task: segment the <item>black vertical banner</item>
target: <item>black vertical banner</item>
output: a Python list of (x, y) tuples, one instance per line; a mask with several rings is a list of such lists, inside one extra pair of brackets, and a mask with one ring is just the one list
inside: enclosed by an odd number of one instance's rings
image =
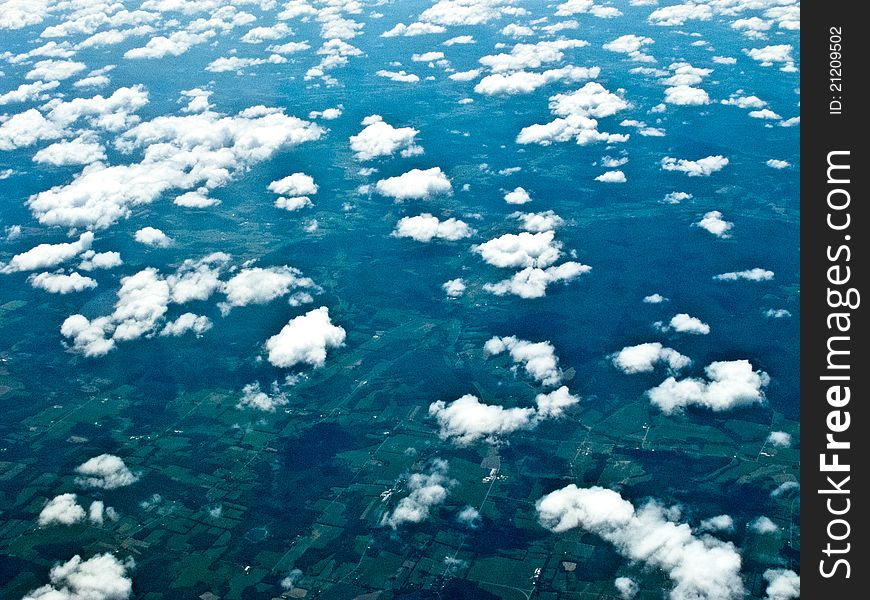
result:
[(866, 404), (870, 365), (867, 358), (870, 344), (862, 302), (870, 256), (862, 244), (870, 226), (867, 207), (866, 182), (870, 168), (867, 162), (865, 113), (867, 104), (864, 30), (861, 3), (839, 2), (809, 2), (802, 5), (801, 66), (801, 547), (801, 584), (804, 598), (834, 598), (848, 600), (865, 598), (870, 572), (866, 563), (868, 540), (864, 514), (869, 509), (866, 494), (870, 477), (867, 466), (870, 461), (870, 434)]

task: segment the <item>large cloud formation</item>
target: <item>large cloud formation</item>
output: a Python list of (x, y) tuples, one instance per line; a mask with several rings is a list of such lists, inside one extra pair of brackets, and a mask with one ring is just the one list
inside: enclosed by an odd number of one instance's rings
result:
[(308, 364), (314, 367), (322, 367), (325, 363), (327, 349), (341, 347), (347, 334), (343, 328), (332, 324), (327, 307), (321, 307), (310, 311), (289, 321), (279, 333), (269, 338), (264, 346), (268, 352), (268, 361), (276, 367), (288, 368), (300, 363)]
[(97, 162), (87, 166), (73, 181), (36, 194), (29, 198), (28, 205), (41, 224), (68, 227), (104, 228), (129, 215), (133, 207), (153, 202), (172, 189), (190, 190), (201, 186), (209, 189), (224, 186), (236, 175), (271, 157), (280, 150), (320, 138), (324, 131), (320, 126), (285, 114), (279, 109), (256, 105), (230, 117), (209, 111), (181, 116), (161, 116), (133, 127), (117, 138), (116, 147), (125, 154), (141, 149), (144, 159), (129, 164), (109, 165)]
[(630, 559), (665, 571), (675, 586), (669, 592), (670, 600), (737, 600), (744, 597), (744, 587), (740, 576), (741, 558), (733, 544), (721, 541), (709, 536), (696, 536), (687, 523), (677, 523), (669, 519), (669, 512), (659, 503), (651, 501), (638, 508), (615, 491), (599, 487), (583, 488), (571, 484), (539, 498), (536, 505), (539, 521), (545, 528), (558, 533), (578, 527), (593, 533), (612, 544), (617, 552)]
[(670, 377), (658, 386), (647, 391), (647, 395), (651, 402), (667, 414), (678, 412), (691, 405), (701, 406), (718, 412), (762, 402), (764, 398), (763, 388), (769, 384), (770, 378), (768, 374), (762, 371), (756, 371), (748, 360), (715, 361), (704, 369), (709, 381), (698, 378), (688, 378), (680, 380)]

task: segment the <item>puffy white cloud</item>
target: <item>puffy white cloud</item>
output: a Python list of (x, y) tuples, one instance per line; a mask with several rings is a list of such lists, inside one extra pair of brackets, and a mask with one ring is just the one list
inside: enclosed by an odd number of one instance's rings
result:
[(293, 211), (312, 206), (312, 203), (309, 197), (305, 196), (296, 196), (292, 197), (279, 197), (275, 202), (276, 207), (289, 211)]
[(761, 66), (768, 67), (776, 63), (783, 63), (782, 70), (790, 71), (794, 69), (794, 60), (792, 56), (793, 47), (789, 44), (782, 44), (780, 45), (772, 45), (761, 48), (755, 48), (744, 51), (751, 58), (759, 62)]
[(767, 120), (777, 120), (781, 119), (781, 116), (775, 112), (766, 108), (764, 109), (749, 112), (748, 115), (752, 118)]
[(449, 75), (449, 79), (456, 81), (471, 81), (478, 78), (480, 76), (481, 70), (479, 69), (473, 69), (465, 71), (456, 72)]
[(740, 575), (741, 557), (733, 545), (708, 536), (697, 537), (687, 524), (669, 520), (669, 511), (654, 501), (637, 508), (615, 491), (597, 487), (583, 489), (572, 484), (544, 496), (536, 502), (536, 508), (541, 525), (555, 532), (562, 532), (578, 527), (595, 534), (614, 545), (616, 551), (628, 558), (665, 571), (675, 585), (670, 592), (671, 600), (685, 600), (701, 598), (708, 600), (736, 600), (744, 596), (744, 588)]
[(449, 488), (456, 484), (455, 480), (447, 478), (448, 465), (446, 461), (439, 459), (434, 459), (426, 473), (414, 473), (408, 479), (407, 486), (409, 491), (409, 495), (401, 499), (392, 512), (384, 515), (380, 525), (387, 525), (395, 529), (399, 526), (406, 523), (419, 523), (428, 518), (430, 511), (445, 501), (449, 492)]
[(138, 242), (142, 244), (154, 247), (166, 248), (172, 244), (173, 240), (162, 231), (153, 227), (147, 226), (136, 231), (133, 238)]
[(197, 190), (184, 193), (176, 197), (173, 201), (175, 205), (187, 208), (205, 208), (219, 204), (219, 200), (208, 197), (208, 188), (200, 188)]
[(763, 269), (757, 267), (748, 270), (733, 272), (728, 272), (717, 275), (713, 277), (714, 280), (723, 281), (734, 281), (738, 280), (759, 281), (765, 281), (773, 279), (774, 275), (773, 271)]
[(537, 411), (537, 419), (556, 418), (561, 418), (567, 409), (579, 403), (580, 398), (570, 393), (567, 386), (562, 386), (550, 392), (537, 394), (535, 399)]
[(28, 277), (28, 282), (35, 288), (42, 289), (50, 293), (66, 294), (73, 292), (80, 292), (88, 289), (92, 289), (97, 286), (97, 282), (93, 279), (89, 277), (83, 276), (76, 272), (68, 274), (42, 272), (44, 273), (34, 274)]
[(446, 31), (445, 27), (431, 23), (415, 22), (407, 26), (403, 23), (399, 23), (389, 30), (381, 34), (381, 37), (412, 37), (421, 35), (442, 33)]
[(611, 116), (629, 107), (629, 103), (619, 96), (609, 91), (597, 82), (589, 82), (579, 89), (565, 94), (558, 94), (550, 98), (549, 107), (551, 111), (557, 118), (549, 123), (532, 125), (522, 129), (515, 140), (520, 144), (535, 143), (548, 146), (554, 142), (563, 142), (574, 139), (577, 144), (584, 145), (600, 141), (604, 141), (609, 143), (626, 141), (629, 137), (624, 134), (614, 134), (597, 131), (598, 123), (596, 119)]
[(80, 476), (75, 478), (76, 483), (83, 486), (110, 490), (131, 485), (140, 478), (132, 472), (120, 457), (109, 454), (101, 454), (86, 461), (74, 469)]
[(767, 438), (767, 442), (773, 446), (778, 447), (790, 447), (792, 440), (792, 436), (786, 432), (782, 431), (772, 431)]
[(279, 22), (271, 26), (260, 26), (249, 29), (245, 34), (241, 36), (240, 41), (251, 44), (258, 44), (267, 41), (274, 41), (292, 35), (293, 31), (284, 22)]
[(510, 216), (519, 220), (522, 228), (526, 231), (533, 233), (538, 233), (553, 230), (564, 225), (565, 221), (551, 209), (547, 211), (536, 213), (526, 213), (516, 212), (511, 214)]
[(132, 558), (121, 561), (111, 554), (104, 553), (83, 561), (79, 555), (73, 556), (69, 561), (55, 566), (49, 572), (50, 583), (28, 592), (22, 600), (126, 600), (132, 595), (132, 583), (128, 573), (134, 566)]
[(99, 526), (103, 525), (106, 516), (113, 520), (117, 519), (117, 514), (113, 508), (111, 507), (106, 508), (104, 502), (99, 500), (94, 500), (91, 504), (88, 510), (88, 520), (93, 524)]
[(557, 261), (561, 254), (561, 243), (554, 239), (555, 231), (545, 231), (538, 233), (522, 232), (518, 234), (506, 234), (472, 247), (472, 251), (479, 254), (488, 263), (494, 266), (504, 268), (548, 267)]
[(310, 111), (308, 117), (312, 119), (320, 118), (324, 120), (334, 120), (340, 117), (344, 113), (344, 108), (342, 104), (337, 105), (339, 106), (325, 109), (322, 111)]
[(167, 336), (178, 337), (190, 331), (199, 337), (212, 328), (213, 324), (207, 316), (203, 316), (188, 312), (181, 315), (173, 321), (168, 322), (160, 332), (160, 336)]
[(762, 19), (754, 15), (753, 17), (737, 19), (730, 24), (731, 28), (740, 31), (748, 37), (755, 38), (764, 38), (763, 32), (769, 31), (773, 24), (770, 20)]
[(666, 88), (664, 102), (669, 104), (678, 105), (686, 105), (690, 106), (705, 105), (710, 103), (710, 99), (708, 93), (703, 89), (686, 85), (680, 85)]
[(671, 192), (666, 194), (662, 201), (667, 204), (678, 204), (685, 200), (693, 199), (691, 198), (695, 197), (692, 194), (684, 192)]
[(0, 150), (7, 151), (31, 146), (41, 141), (56, 139), (64, 135), (64, 130), (52, 121), (48, 120), (36, 109), (30, 109), (17, 114), (0, 123)]
[(701, 521), (698, 530), (703, 532), (706, 531), (714, 532), (725, 531), (734, 531), (734, 520), (730, 515), (722, 514)]
[(435, 417), (439, 425), (439, 434), (442, 439), (453, 441), (457, 446), (466, 446), (480, 440), (495, 444), (503, 437), (517, 431), (535, 429), (543, 420), (561, 418), (567, 409), (579, 403), (580, 399), (570, 393), (566, 385), (547, 393), (539, 393), (535, 399), (536, 407), (514, 408), (506, 408), (499, 405), (490, 405), (482, 403), (475, 395), (465, 395), (452, 402), (436, 401), (429, 406), (429, 414)]
[(535, 409), (530, 407), (522, 408), (505, 408), (501, 406), (483, 404), (476, 396), (466, 395), (448, 404), (443, 401), (433, 402), (429, 408), (429, 414), (436, 418), (439, 424), (441, 438), (451, 440), (459, 446), (466, 446), (481, 439), (494, 443), (502, 436), (521, 430), (529, 430), (536, 426)]
[(428, 51), (430, 52), (418, 53), (414, 53), (411, 58), (413, 62), (431, 62), (438, 61), (444, 59), (444, 53), (440, 51)]
[(4, 0), (0, 2), (0, 30), (7, 29), (15, 30), (41, 23), (48, 14), (49, 0)]
[(748, 523), (748, 527), (751, 532), (762, 535), (776, 533), (780, 528), (769, 518), (765, 516), (760, 516)]
[(169, 275), (165, 278), (170, 290), (171, 301), (180, 304), (196, 300), (206, 300), (218, 289), (222, 286), (219, 276), (222, 268), (231, 258), (222, 252), (216, 252), (197, 260), (187, 259), (179, 266), (175, 273)]
[(404, 217), (399, 220), (393, 233), (394, 236), (410, 238), (422, 242), (429, 242), (436, 238), (450, 241), (454, 241), (469, 237), (474, 234), (474, 230), (463, 221), (452, 218), (441, 221), (436, 217), (428, 213), (410, 217)]
[(787, 168), (791, 166), (791, 163), (783, 160), (775, 159), (769, 159), (765, 164), (770, 167), (778, 170)]
[(570, 281), (591, 270), (590, 266), (572, 261), (568, 261), (557, 266), (552, 266), (545, 269), (537, 267), (527, 267), (519, 271), (509, 278), (495, 283), (485, 283), (483, 289), (499, 296), (513, 294), (524, 299), (539, 298), (545, 296), (547, 287), (553, 283)]
[(546, 70), (540, 73), (524, 71), (513, 71), (509, 73), (496, 73), (485, 76), (474, 88), (474, 92), (486, 95), (513, 95), (530, 93), (543, 86), (557, 81), (570, 82), (576, 82), (597, 77), (600, 73), (600, 67), (577, 67), (569, 65), (558, 69)]
[(268, 185), (268, 189), (277, 194), (293, 196), (306, 196), (316, 194), (318, 190), (318, 186), (315, 183), (312, 177), (301, 172), (297, 172), (290, 175), (279, 180), (273, 181)]
[(325, 362), (328, 349), (342, 346), (346, 336), (345, 330), (341, 327), (332, 324), (327, 307), (320, 307), (290, 320), (279, 333), (269, 338), (265, 345), (270, 363), (276, 367), (288, 368), (300, 363), (305, 363), (315, 367), (321, 367)]
[(433, 5), (425, 10), (420, 16), (420, 21), (434, 23), (447, 26), (474, 25), (481, 25), (497, 19), (506, 14), (515, 16), (525, 14), (525, 10), (514, 6), (514, 0), (437, 0)]
[(86, 271), (90, 271), (102, 269), (110, 269), (119, 266), (123, 264), (120, 253), (115, 251), (96, 253), (90, 249), (82, 254), (83, 261), (79, 265), (79, 269)]
[(393, 198), (398, 201), (410, 199), (428, 198), (434, 195), (452, 193), (452, 186), (450, 181), (439, 166), (424, 170), (413, 169), (401, 175), (378, 181), (375, 187), (379, 194)]
[(277, 383), (273, 383), (271, 394), (262, 391), (259, 382), (249, 384), (245, 385), (242, 391), (242, 396), (237, 404), (237, 408), (251, 408), (266, 412), (275, 412), (278, 407), (286, 405), (289, 401), (286, 395), (280, 391)]
[(713, 15), (713, 10), (709, 5), (703, 4), (687, 3), (667, 6), (654, 10), (648, 17), (649, 22), (656, 25), (665, 26), (682, 26), (689, 20), (697, 20), (706, 21), (711, 19)]
[(560, 62), (564, 57), (564, 50), (583, 47), (589, 43), (579, 40), (561, 39), (563, 40), (543, 41), (533, 44), (517, 44), (512, 48), (510, 53), (505, 53), (484, 56), (479, 59), (480, 63), (488, 68), (494, 73), (499, 73), (529, 69), (536, 69), (545, 64)]
[(697, 160), (679, 159), (667, 156), (662, 159), (661, 164), (662, 169), (668, 171), (674, 171), (686, 173), (689, 177), (702, 176), (708, 176), (723, 169), (729, 163), (729, 159), (719, 155), (712, 155)]
[(667, 415), (683, 410), (686, 406), (697, 405), (718, 412), (762, 402), (764, 398), (763, 388), (770, 382), (770, 377), (764, 371), (755, 371), (748, 360), (715, 361), (704, 369), (709, 381), (698, 378), (690, 378), (678, 380), (671, 376), (658, 386), (647, 391), (647, 397)]
[(653, 44), (654, 40), (648, 37), (631, 34), (625, 34), (603, 45), (603, 48), (612, 52), (627, 54), (631, 60), (638, 62), (652, 62), (656, 59), (642, 52), (645, 46)]
[(40, 244), (22, 253), (13, 256), (9, 263), (0, 268), (0, 272), (5, 273), (20, 271), (30, 271), (55, 267), (77, 256), (90, 249), (94, 239), (93, 233), (85, 232), (74, 242), (51, 244), (46, 243)]
[(737, 93), (732, 95), (728, 98), (721, 101), (722, 105), (729, 105), (744, 109), (759, 109), (764, 108), (768, 103), (754, 95), (746, 96)]
[(25, 79), (29, 80), (50, 81), (56, 81), (68, 79), (86, 68), (85, 64), (77, 61), (61, 60), (49, 60), (37, 61), (28, 73), (25, 74)]
[(217, 58), (208, 64), (204, 70), (215, 73), (234, 72), (241, 73), (244, 69), (265, 64), (282, 64), (287, 62), (286, 58), (278, 54), (273, 54), (266, 58), (249, 58), (234, 56)]
[(510, 23), (501, 29), (500, 33), (506, 36), (516, 38), (526, 37), (534, 35), (534, 30), (529, 27), (515, 23)]
[(80, 314), (76, 314), (67, 318), (63, 323), (60, 330), (62, 335), (67, 338), (72, 338), (74, 351), (89, 357), (102, 356), (106, 354), (114, 348), (115, 344), (114, 340), (106, 337), (108, 331), (112, 325), (110, 319), (106, 317), (90, 320)]
[(726, 239), (731, 237), (729, 232), (733, 227), (733, 223), (728, 221), (724, 220), (721, 212), (714, 210), (704, 214), (701, 220), (693, 225), (703, 229), (720, 238)]
[(608, 183), (623, 183), (627, 181), (626, 177), (623, 171), (619, 170), (606, 172), (594, 178), (597, 181)]
[(663, 303), (669, 300), (659, 293), (654, 293), (646, 296), (642, 299), (644, 303), (655, 304)]
[(51, 524), (70, 525), (83, 521), (85, 517), (85, 511), (77, 502), (77, 496), (73, 493), (66, 493), (55, 497), (45, 504), (38, 517), (38, 522), (40, 526), (53, 525)]
[(255, 304), (266, 304), (299, 288), (315, 288), (314, 282), (310, 278), (304, 277), (298, 269), (286, 266), (265, 268), (255, 267), (242, 269), (223, 285), (222, 290), (226, 297), (226, 302), (221, 304), (222, 311), (227, 312), (233, 307), (240, 307)]
[(710, 326), (696, 317), (692, 317), (686, 313), (680, 313), (671, 318), (668, 327), (663, 327), (664, 331), (672, 330), (677, 332), (704, 335), (710, 334)]
[(795, 600), (800, 598), (800, 576), (792, 570), (782, 569), (769, 569), (764, 572), (763, 576), (768, 583), (766, 591), (766, 600)]
[(494, 356), (508, 351), (513, 362), (523, 367), (527, 374), (544, 385), (553, 386), (560, 384), (563, 375), (558, 365), (558, 358), (555, 354), (555, 348), (548, 342), (532, 342), (520, 339), (514, 336), (504, 337), (495, 336), (487, 341), (484, 346), (485, 353), (489, 356)]
[(691, 365), (692, 360), (672, 348), (664, 347), (660, 342), (648, 342), (624, 348), (611, 356), (611, 360), (615, 367), (628, 374), (633, 374), (653, 371), (657, 364), (665, 364), (672, 372)]
[(408, 83), (416, 83), (420, 81), (420, 78), (417, 74), (409, 73), (403, 70), (397, 71), (392, 71), (381, 69), (376, 72), (377, 76), (383, 77), (395, 82)]
[(475, 508), (471, 506), (465, 506), (457, 515), (457, 521), (462, 524), (472, 528), (476, 528), (481, 519), (479, 511)]
[(509, 204), (524, 204), (531, 201), (531, 195), (522, 187), (518, 187), (504, 194), (504, 201)]
[(0, 95), (0, 105), (15, 103), (31, 102), (45, 100), (48, 96), (47, 92), (51, 91), (59, 86), (59, 81), (37, 81), (30, 84), (20, 84), (18, 88), (7, 92)]
[(38, 151), (33, 158), (34, 162), (59, 166), (64, 165), (83, 165), (106, 160), (105, 149), (101, 143), (85, 137), (80, 137), (73, 140), (54, 143)]
[(149, 97), (147, 92), (141, 84), (136, 86), (118, 88), (108, 98), (98, 94), (89, 98), (77, 97), (67, 101), (59, 99), (52, 99), (41, 108), (47, 111), (48, 118), (58, 126), (67, 127), (84, 118), (92, 126), (99, 129), (116, 132), (127, 128), (138, 122), (139, 118), (135, 113), (149, 103)]
[[(282, 44), (267, 46), (267, 52), (281, 55), (298, 53), (309, 49), (312, 47), (306, 42), (298, 42), (293, 41)], [(312, 119), (317, 117), (308, 117)]]
[(31, 196), (27, 203), (35, 217), (43, 224), (70, 227), (104, 228), (129, 215), (132, 207), (150, 203), (172, 188), (193, 189), (203, 186), (210, 189), (226, 185), (236, 175), (269, 158), (280, 150), (320, 138), (324, 131), (318, 125), (285, 115), (281, 110), (260, 106), (246, 109), (234, 116), (225, 116), (209, 111), (181, 116), (161, 116), (131, 128), (117, 139), (116, 144), (124, 153), (143, 148), (144, 156), (140, 162), (111, 166), (95, 163), (87, 167), (71, 182)]
[(620, 600), (630, 600), (635, 597), (639, 590), (638, 584), (633, 580), (627, 577), (619, 577), (614, 580), (614, 585), (620, 595)]
[(772, 318), (776, 319), (785, 318), (791, 317), (791, 312), (786, 309), (775, 309), (771, 308), (764, 311), (764, 316), (768, 318)]
[(712, 60), (715, 64), (732, 65), (736, 64), (737, 59), (733, 57), (713, 56)]
[(454, 298), (461, 297), (464, 293), (467, 287), (465, 281), (461, 278), (457, 278), (455, 279), (449, 280), (442, 285), (442, 287), (449, 298)]
[(178, 56), (185, 53), (194, 46), (206, 42), (216, 34), (212, 29), (197, 33), (183, 30), (174, 32), (167, 36), (156, 36), (150, 39), (144, 46), (130, 49), (125, 52), (123, 56), (128, 59), (157, 59), (169, 56)]
[(121, 285), (113, 313), (109, 315), (90, 320), (79, 314), (68, 317), (61, 326), (61, 333), (64, 337), (72, 339), (74, 351), (90, 357), (104, 355), (113, 349), (116, 341), (126, 341), (138, 338), (153, 331), (166, 312), (170, 297), (170, 285), (154, 268), (147, 268), (133, 275), (121, 279)]
[(400, 150), (402, 157), (423, 154), (423, 149), (416, 144), (416, 137), (420, 131), (410, 127), (403, 127), (397, 128), (385, 122), (380, 115), (371, 115), (363, 119), (362, 123), (365, 127), (356, 135), (350, 137), (350, 146), (358, 160), (370, 160), (378, 157), (389, 156)]
[(447, 46), (472, 44), (476, 43), (472, 35), (461, 35), (448, 39), (441, 44)]

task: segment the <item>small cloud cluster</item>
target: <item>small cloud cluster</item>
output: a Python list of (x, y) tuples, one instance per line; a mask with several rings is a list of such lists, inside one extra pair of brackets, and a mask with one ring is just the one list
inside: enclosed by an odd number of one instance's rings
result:
[(401, 525), (408, 523), (418, 523), (424, 521), (433, 509), (445, 501), (449, 492), (449, 488), (456, 484), (455, 480), (447, 478), (448, 463), (440, 459), (434, 459), (431, 463), (427, 472), (412, 474), (408, 479), (407, 486), (410, 492), (408, 496), (401, 499), (392, 512), (385, 513), (380, 524), (395, 529)]

